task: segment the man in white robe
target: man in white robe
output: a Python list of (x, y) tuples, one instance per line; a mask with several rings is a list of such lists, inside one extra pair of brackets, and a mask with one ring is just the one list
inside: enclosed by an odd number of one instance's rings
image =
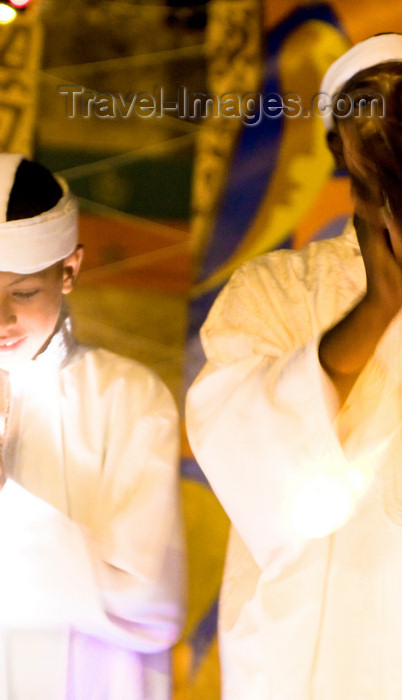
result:
[[(165, 700), (171, 696), (170, 650), (179, 635), (183, 619), (183, 549), (178, 488), (178, 435), (177, 412), (170, 394), (159, 378), (139, 363), (103, 350), (76, 344), (63, 300), (74, 286), (83, 253), (77, 243), (77, 206), (64, 181), (56, 181), (49, 172), (17, 155), (0, 154), (0, 409), (2, 486), (0, 494), (0, 700)], [(45, 209), (35, 201), (56, 187), (53, 203)]]
[[(402, 482), (401, 463), (402, 429), (402, 238), (400, 150), (396, 100), (383, 126), (379, 118), (364, 124), (364, 117), (333, 121), (328, 114), (331, 148), (344, 161), (352, 177), (356, 228), (350, 223), (340, 238), (310, 244), (304, 251), (277, 251), (246, 263), (235, 273), (216, 301), (200, 334), (208, 362), (187, 395), (187, 428), (194, 453), (232, 521), (221, 599), (219, 629), (222, 675), (222, 698), (228, 700), (392, 700), (402, 697)], [(390, 100), (402, 94), (402, 36), (382, 35), (358, 44), (329, 69), (321, 90), (331, 97), (340, 90), (383, 87)]]

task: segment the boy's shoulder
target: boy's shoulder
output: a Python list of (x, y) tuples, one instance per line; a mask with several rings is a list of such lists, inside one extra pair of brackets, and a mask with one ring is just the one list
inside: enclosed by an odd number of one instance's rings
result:
[(78, 344), (77, 349), (70, 361), (62, 370), (63, 374), (68, 375), (68, 380), (74, 382), (82, 393), (86, 392), (90, 395), (105, 396), (118, 396), (121, 401), (131, 401), (142, 405), (150, 403), (158, 403), (169, 409), (175, 410), (174, 402), (170, 392), (160, 377), (151, 369), (135, 359), (120, 355), (106, 349)]

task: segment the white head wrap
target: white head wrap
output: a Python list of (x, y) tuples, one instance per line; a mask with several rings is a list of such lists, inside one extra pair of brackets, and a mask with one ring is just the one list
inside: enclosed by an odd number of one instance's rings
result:
[(0, 270), (24, 274), (37, 272), (63, 259), (73, 252), (77, 244), (78, 238), (78, 208), (76, 200), (70, 192), (67, 183), (61, 178), (55, 176), (64, 193), (61, 198), (53, 208), (43, 213), (31, 218), (10, 221), (6, 221), (7, 208), (17, 169), (24, 156), (20, 155), (2, 153), (0, 157)]
[[(348, 80), (358, 73), (366, 69), (383, 63), (395, 61), (402, 61), (402, 35), (398, 34), (385, 34), (371, 37), (357, 44), (334, 62), (329, 68), (325, 74), (320, 87), (320, 92), (331, 98), (339, 92), (340, 92)], [(333, 127), (333, 121), (332, 112), (323, 116), (325, 128), (328, 130)]]

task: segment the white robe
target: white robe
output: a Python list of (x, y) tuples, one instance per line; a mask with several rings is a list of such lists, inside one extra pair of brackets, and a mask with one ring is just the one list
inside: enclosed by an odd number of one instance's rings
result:
[(364, 294), (366, 281), (364, 267), (354, 231), (351, 227), (339, 238), (310, 244), (304, 251), (276, 251), (247, 263), (236, 272), (215, 303), (201, 332), (208, 363), (190, 390), (187, 401), (187, 429), (194, 453), (232, 522), (221, 600), (219, 630), (222, 673), (222, 697), (226, 700), (398, 700), (402, 697), (402, 478), (401, 466), (402, 370), (402, 313), (393, 320), (355, 385), (345, 406), (337, 416), (333, 388), (319, 364), (317, 349), (322, 332), (346, 314)]
[(103, 350), (76, 346), (69, 332), (67, 321), (42, 355), (10, 374), (11, 400), (2, 455), (7, 480), (0, 495), (0, 700), (164, 700), (170, 696), (170, 649), (178, 637), (183, 619), (183, 550), (178, 489), (178, 437), (177, 412), (168, 390), (151, 371), (134, 361)]

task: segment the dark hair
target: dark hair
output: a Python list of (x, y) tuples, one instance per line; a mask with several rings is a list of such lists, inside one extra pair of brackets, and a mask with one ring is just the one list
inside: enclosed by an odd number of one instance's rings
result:
[(62, 195), (62, 188), (48, 169), (39, 163), (23, 159), (17, 169), (13, 186), (10, 195), (7, 210), (6, 220), (9, 221), (33, 217), (47, 211), (57, 204)]
[(342, 160), (342, 142), (340, 138), (338, 127), (340, 122), (344, 122), (348, 127), (354, 131), (355, 143), (377, 181), (379, 187), (387, 197), (392, 209), (398, 216), (402, 215), (400, 197), (400, 193), (402, 185), (402, 62), (393, 61), (377, 65), (357, 73), (342, 87), (342, 92), (354, 98), (353, 103), (361, 95), (382, 95), (386, 112), (382, 115), (360, 116), (357, 112), (343, 120), (335, 117), (335, 130), (328, 134), (328, 143), (339, 164)]

